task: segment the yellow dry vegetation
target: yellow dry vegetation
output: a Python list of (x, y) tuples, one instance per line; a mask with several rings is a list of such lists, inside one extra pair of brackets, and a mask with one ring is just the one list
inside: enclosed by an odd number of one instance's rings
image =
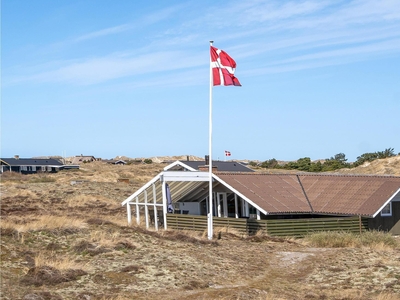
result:
[(111, 232), (100, 230), (91, 230), (90, 233), (89, 241), (97, 244), (98, 245), (105, 247), (111, 247), (121, 240), (121, 236), (120, 232), (116, 231)]
[(84, 264), (80, 262), (78, 262), (73, 258), (75, 257), (70, 257), (67, 255), (59, 256), (55, 253), (49, 255), (48, 253), (40, 252), (34, 257), (34, 259), (35, 267), (40, 268), (38, 267), (49, 266), (59, 270), (78, 269), (80, 269), (87, 270), (88, 268), (87, 264)]
[[(246, 236), (230, 228), (214, 228), (215, 239), (208, 241), (206, 232), (167, 230), (155, 231), (154, 227), (146, 228), (145, 224), (127, 224), (126, 208), (121, 206), (121, 202), (160, 172), (167, 164), (154, 161), (152, 164), (110, 165), (103, 162), (83, 163), (80, 170), (69, 170), (43, 176), (8, 174), (1, 178), (1, 259), (2, 299), (105, 299), (110, 300), (145, 299), (243, 299), (271, 299), (399, 300), (400, 256), (399, 239), (377, 232), (357, 237), (338, 233), (321, 235), (303, 239), (270, 237), (260, 231), (254, 236)], [(363, 174), (400, 175), (400, 157), (387, 158), (350, 170), (341, 170), (342, 173)], [(42, 285), (27, 275), (52, 277)], [(60, 281), (59, 277), (69, 277), (71, 281)], [(129, 183), (119, 182), (121, 178), (129, 179)], [(167, 158), (156, 158), (161, 162)]]
[(53, 230), (76, 229), (82, 229), (87, 227), (86, 223), (80, 219), (72, 218), (68, 216), (41, 215), (32, 220), (28, 220), (22, 223), (20, 222), (16, 222), (11, 219), (2, 220), (0, 225), (2, 229), (6, 230), (14, 230), (19, 233), (23, 233), (31, 231), (48, 230)]
[(393, 157), (382, 159), (375, 160), (371, 162), (367, 162), (362, 165), (352, 169), (342, 169), (334, 172), (345, 174), (366, 174), (381, 175), (385, 175), (400, 176), (400, 155), (398, 155)]
[(110, 200), (105, 197), (100, 195), (88, 195), (82, 194), (84, 195), (73, 195), (65, 199), (66, 202), (68, 207), (81, 207), (85, 206), (89, 204), (93, 204), (108, 203), (109, 201)]

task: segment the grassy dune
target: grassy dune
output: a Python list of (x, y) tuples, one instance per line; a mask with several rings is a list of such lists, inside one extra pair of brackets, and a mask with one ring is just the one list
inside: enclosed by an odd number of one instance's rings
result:
[[(398, 238), (379, 232), (369, 232), (361, 236), (340, 232), (331, 233), (327, 232), (316, 233), (301, 239), (269, 237), (261, 232), (254, 236), (244, 236), (237, 232), (215, 228), (215, 240), (209, 241), (202, 232), (145, 229), (142, 225), (127, 225), (125, 208), (120, 205), (122, 201), (163, 169), (163, 164), (116, 166), (95, 162), (82, 165), (82, 170), (63, 171), (55, 174), (38, 174), (26, 176), (10, 173), (1, 175), (1, 299), (88, 299), (92, 300), (163, 299), (304, 299), (392, 300), (400, 299), (400, 243)], [(130, 183), (118, 182), (120, 178), (128, 178)]]

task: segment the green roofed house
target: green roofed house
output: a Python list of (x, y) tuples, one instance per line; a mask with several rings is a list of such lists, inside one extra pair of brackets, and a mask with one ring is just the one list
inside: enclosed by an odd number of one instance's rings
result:
[(160, 173), (122, 202), (122, 206), (126, 206), (128, 222), (134, 217), (138, 223), (144, 220), (147, 226), (160, 226), (185, 229), (203, 230), (207, 229), (207, 215), (211, 210), (214, 220), (214, 226), (235, 228), (236, 226), (248, 231), (251, 226), (265, 229), (271, 234), (274, 229), (276, 235), (296, 235), (295, 226), (304, 226), (297, 232), (300, 236), (305, 232), (342, 228), (342, 224), (348, 224), (353, 231), (372, 230), (389, 231), (394, 234), (400, 234), (400, 177), (390, 176), (333, 175), (306, 173), (296, 174), (265, 174), (241, 169), (236, 171), (213, 169), (213, 199), (211, 208), (209, 202), (209, 180), (208, 165), (194, 165), (190, 162), (176, 161), (168, 166)]

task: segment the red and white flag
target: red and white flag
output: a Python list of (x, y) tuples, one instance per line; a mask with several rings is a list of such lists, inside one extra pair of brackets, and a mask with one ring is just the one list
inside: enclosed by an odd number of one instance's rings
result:
[(225, 156), (231, 156), (231, 152), (230, 151), (226, 151), (225, 149)]
[(220, 85), (229, 86), (227, 85), (241, 86), (240, 82), (234, 75), (235, 70), (236, 66), (236, 62), (225, 52), (210, 45), (211, 63), (213, 78), (213, 86)]

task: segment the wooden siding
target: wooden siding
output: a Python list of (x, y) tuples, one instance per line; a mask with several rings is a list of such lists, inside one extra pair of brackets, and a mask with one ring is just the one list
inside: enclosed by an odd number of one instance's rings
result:
[(368, 225), (369, 229), (385, 231), (389, 231), (392, 233), (396, 235), (400, 235), (400, 228), (396, 227), (397, 229), (394, 228), (396, 224), (400, 221), (400, 201), (392, 201), (392, 216), (381, 216), (380, 212), (375, 218), (369, 220)]
[[(225, 218), (213, 217), (213, 228), (225, 228), (229, 232), (230, 229), (246, 234), (254, 234), (258, 231), (261, 230), (272, 236), (303, 236), (312, 232), (321, 231), (349, 231), (359, 233), (368, 229), (368, 219), (356, 217), (338, 218), (326, 218), (304, 219), (278, 220), (260, 220), (241, 218)], [(176, 214), (167, 214), (167, 222), (168, 228), (183, 230), (190, 230), (203, 231), (207, 230), (207, 216), (182, 215)]]

